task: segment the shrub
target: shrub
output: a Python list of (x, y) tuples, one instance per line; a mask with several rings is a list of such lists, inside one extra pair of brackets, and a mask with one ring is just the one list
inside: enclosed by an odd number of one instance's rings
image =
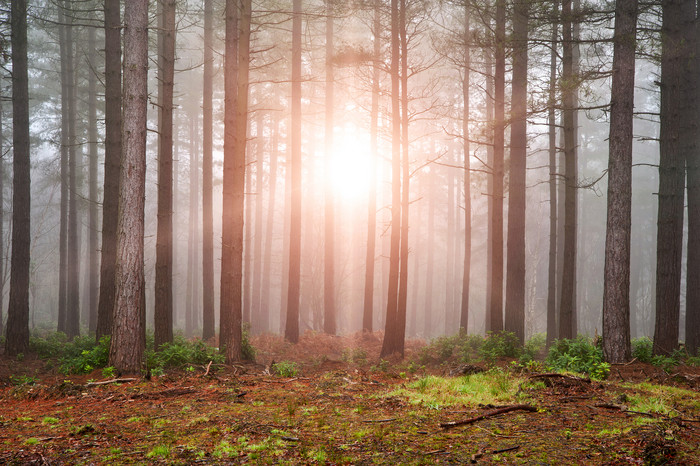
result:
[(188, 341), (182, 336), (178, 334), (172, 343), (163, 343), (156, 352), (152, 347), (147, 350), (146, 355), (147, 366), (151, 369), (179, 368), (184, 366), (188, 366), (193, 364), (204, 365), (211, 361), (218, 364), (225, 363), (225, 356), (215, 348), (207, 346), (202, 340)]
[(631, 344), (632, 348), (632, 357), (637, 359), (638, 361), (646, 363), (651, 363), (652, 359), (653, 349), (653, 343), (651, 339), (647, 337), (641, 337), (632, 340)]
[(609, 364), (603, 361), (603, 356), (602, 349), (596, 346), (587, 338), (582, 335), (575, 339), (566, 339), (556, 340), (552, 345), (549, 350), (546, 361), (549, 367), (554, 370), (569, 371), (587, 374), (593, 378), (600, 379), (606, 378), (610, 368)]
[(295, 377), (299, 372), (296, 362), (286, 361), (282, 361), (274, 364), (272, 367), (274, 373), (281, 377)]
[(65, 374), (88, 373), (97, 368), (102, 368), (106, 366), (108, 361), (110, 342), (110, 336), (106, 335), (101, 338), (99, 344), (95, 344), (94, 338), (89, 336), (76, 337), (72, 342), (66, 344), (64, 347), (63, 355), (60, 359), (60, 371)]
[(545, 334), (540, 333), (532, 336), (526, 343), (523, 349), (522, 353), (520, 357), (520, 362), (524, 364), (534, 360), (540, 359), (544, 354), (546, 346), (546, 338)]
[(505, 331), (496, 333), (488, 332), (487, 336), (479, 349), (479, 353), (486, 361), (494, 361), (503, 357), (507, 357), (518, 358), (521, 354), (523, 349), (518, 339), (514, 333)]

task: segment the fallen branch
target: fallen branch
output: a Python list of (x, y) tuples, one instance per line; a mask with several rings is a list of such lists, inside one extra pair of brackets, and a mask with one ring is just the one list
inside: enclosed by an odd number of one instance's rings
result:
[(531, 412), (536, 412), (538, 408), (528, 405), (515, 405), (494, 410), (490, 412), (471, 418), (459, 421), (454, 421), (442, 423), (441, 422), (440, 427), (445, 428), (450, 428), (463, 425), (471, 424), (484, 419), (496, 416), (497, 415), (520, 410)]
[(381, 423), (392, 422), (396, 420), (396, 418), (386, 418), (388, 419), (369, 420), (364, 420), (361, 422), (368, 423)]
[(210, 360), (206, 367), (206, 370), (204, 374), (203, 373), (203, 377), (205, 377), (209, 374), (210, 368), (213, 362), (213, 360)]
[(580, 382), (590, 383), (591, 382), (590, 378), (585, 378), (557, 373), (543, 373), (541, 374), (535, 374), (528, 377), (529, 379), (548, 378), (558, 378), (577, 381)]
[(140, 379), (134, 378), (116, 378), (118, 379), (113, 379), (104, 381), (94, 382), (90, 382), (85, 385), (86, 387), (90, 387), (103, 385), (115, 383), (122, 383), (133, 382), (138, 380)]

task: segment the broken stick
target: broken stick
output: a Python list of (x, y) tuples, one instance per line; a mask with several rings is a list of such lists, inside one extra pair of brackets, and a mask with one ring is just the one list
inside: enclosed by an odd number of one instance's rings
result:
[(459, 421), (452, 421), (439, 424), (441, 428), (450, 428), (463, 425), (471, 424), (481, 420), (495, 416), (501, 414), (520, 410), (532, 412), (536, 412), (538, 408), (528, 405), (518, 405), (510, 406), (494, 410), (490, 412), (471, 418)]

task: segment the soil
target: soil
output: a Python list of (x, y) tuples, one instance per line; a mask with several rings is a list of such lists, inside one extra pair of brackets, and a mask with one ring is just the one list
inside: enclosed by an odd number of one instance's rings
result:
[[(455, 377), (485, 369), (484, 363), (461, 367), (455, 361), (434, 365), (419, 357), (422, 341), (408, 341), (405, 359), (379, 360), (381, 334), (359, 334), (342, 337), (308, 334), (295, 346), (273, 336), (258, 336), (252, 341), (257, 350), (256, 362), (231, 366), (187, 367), (155, 378), (118, 382), (106, 380), (99, 370), (85, 376), (65, 376), (57, 372), (53, 363), (28, 355), (21, 361), (0, 356), (0, 464), (425, 464), (651, 464), (700, 464), (700, 371), (694, 367), (679, 367), (670, 374), (654, 366), (638, 363), (613, 366), (608, 380), (601, 382), (560, 374), (523, 373), (520, 387), (527, 408), (502, 412), (503, 405), (434, 406), (414, 403), (391, 393), (428, 375)], [(660, 396), (652, 384), (664, 385), (661, 396), (672, 409), (669, 415), (631, 411), (625, 406), (630, 397)], [(300, 372), (291, 378), (271, 374), (271, 364), (282, 361), (295, 361)], [(447, 429), (441, 423), (474, 421)]]

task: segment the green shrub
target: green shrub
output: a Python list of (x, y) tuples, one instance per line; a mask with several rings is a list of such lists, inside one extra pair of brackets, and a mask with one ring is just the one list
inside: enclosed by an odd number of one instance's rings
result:
[(211, 361), (217, 364), (221, 364), (225, 362), (225, 356), (215, 348), (208, 346), (201, 340), (189, 341), (179, 334), (172, 343), (163, 343), (156, 352), (152, 346), (147, 349), (146, 356), (147, 367), (152, 370), (156, 369), (179, 368), (192, 365), (193, 364), (204, 365)]
[(296, 363), (291, 361), (282, 361), (277, 363), (273, 364), (272, 369), (275, 374), (281, 377), (294, 377), (298, 375), (299, 371), (298, 367)]
[(520, 362), (523, 364), (539, 359), (543, 356), (546, 348), (546, 335), (541, 333), (532, 336), (526, 343), (520, 357)]
[(646, 363), (651, 363), (652, 359), (653, 351), (653, 343), (651, 339), (647, 337), (641, 337), (632, 340), (631, 344), (632, 348), (632, 357), (637, 359), (638, 361)]
[(106, 366), (108, 361), (110, 342), (110, 336), (106, 335), (101, 338), (99, 344), (95, 344), (94, 337), (86, 336), (77, 337), (71, 342), (65, 344), (63, 354), (60, 358), (60, 371), (65, 374), (88, 373), (97, 368), (102, 368)]
[(523, 349), (518, 339), (514, 333), (504, 331), (496, 333), (488, 332), (486, 337), (483, 343), (479, 349), (479, 353), (486, 361), (494, 361), (500, 358), (505, 357), (518, 358), (521, 354)]
[(546, 361), (549, 367), (554, 370), (569, 371), (586, 374), (593, 378), (602, 379), (606, 377), (609, 372), (610, 365), (603, 361), (603, 356), (602, 349), (596, 346), (587, 338), (582, 335), (575, 339), (567, 339), (555, 340), (549, 350)]

